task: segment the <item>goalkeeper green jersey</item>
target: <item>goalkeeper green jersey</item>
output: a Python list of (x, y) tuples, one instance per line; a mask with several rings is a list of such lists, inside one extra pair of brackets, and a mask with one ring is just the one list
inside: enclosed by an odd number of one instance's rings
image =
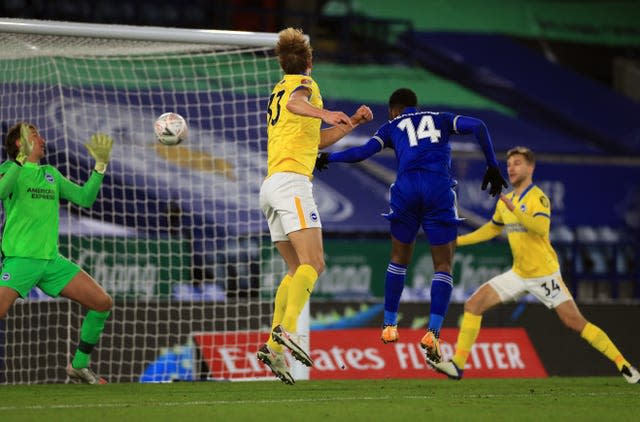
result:
[(54, 259), (58, 253), (59, 201), (65, 199), (84, 207), (90, 207), (95, 201), (103, 179), (103, 175), (93, 171), (85, 185), (80, 186), (63, 176), (55, 167), (27, 162), (19, 169), (14, 161), (8, 161), (0, 164), (0, 198), (4, 206), (5, 218), (1, 241), (2, 255), (8, 257), (23, 257), (37, 259)]

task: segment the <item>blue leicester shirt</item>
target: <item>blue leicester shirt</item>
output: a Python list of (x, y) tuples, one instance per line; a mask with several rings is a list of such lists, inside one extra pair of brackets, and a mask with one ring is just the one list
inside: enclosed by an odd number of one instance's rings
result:
[(451, 167), (451, 148), (448, 137), (453, 134), (473, 134), (481, 147), (488, 166), (498, 166), (490, 135), (486, 126), (482, 121), (471, 117), (444, 112), (419, 111), (415, 108), (407, 107), (402, 114), (380, 127), (373, 137), (363, 145), (337, 152), (333, 152), (328, 155), (328, 162), (359, 162), (371, 156), (387, 147), (394, 149), (398, 163), (398, 176), (410, 170), (424, 170), (445, 175), (449, 175)]
[(454, 127), (455, 115), (450, 113), (426, 111), (419, 111), (414, 108), (406, 108), (402, 114), (380, 127), (373, 137), (380, 142), (381, 149), (387, 147), (394, 149), (398, 163), (398, 176), (409, 170), (426, 170), (445, 174), (449, 174), (451, 167), (451, 147), (449, 141), (450, 133), (455, 132)]

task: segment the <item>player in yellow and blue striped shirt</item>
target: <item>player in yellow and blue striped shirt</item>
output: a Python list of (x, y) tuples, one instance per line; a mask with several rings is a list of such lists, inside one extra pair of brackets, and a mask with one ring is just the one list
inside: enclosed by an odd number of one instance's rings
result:
[(535, 166), (534, 154), (529, 148), (517, 147), (507, 151), (507, 165), (509, 180), (514, 189), (511, 193), (501, 195), (491, 221), (469, 234), (457, 237), (457, 246), (464, 246), (489, 240), (506, 230), (513, 257), (513, 266), (511, 270), (493, 278), (481, 286), (465, 303), (464, 314), (457, 342), (455, 355), (451, 361), (439, 362), (429, 362), (433, 368), (453, 379), (460, 379), (470, 352), (479, 332), (483, 313), (501, 303), (517, 300), (529, 292), (550, 309), (554, 309), (562, 322), (569, 328), (577, 332), (593, 347), (615, 363), (618, 370), (629, 383), (640, 383), (640, 374), (624, 357), (605, 332), (584, 318), (563, 281), (557, 256), (550, 243), (549, 237), (551, 206), (548, 198), (540, 188), (533, 184), (532, 179)]

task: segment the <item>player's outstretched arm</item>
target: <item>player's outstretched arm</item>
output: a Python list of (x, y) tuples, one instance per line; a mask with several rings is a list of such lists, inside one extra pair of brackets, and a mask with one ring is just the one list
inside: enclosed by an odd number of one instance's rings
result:
[(485, 224), (471, 233), (457, 237), (457, 241), (456, 242), (457, 246), (465, 246), (474, 244), (479, 243), (490, 240), (498, 235), (502, 232), (502, 227), (496, 224), (492, 221), (490, 221)]
[(361, 105), (356, 111), (350, 118), (351, 122), (354, 127), (372, 120), (373, 118), (373, 114), (370, 108), (365, 105)]
[(383, 143), (377, 138), (372, 138), (366, 143), (360, 146), (347, 149), (342, 151), (330, 153), (323, 152), (318, 155), (315, 166), (316, 170), (321, 171), (327, 169), (330, 162), (345, 162), (352, 163), (362, 161), (377, 153), (383, 149)]
[(85, 145), (89, 153), (96, 160), (95, 170), (85, 184), (81, 186), (73, 182), (61, 175), (59, 176), (60, 186), (60, 196), (80, 206), (87, 207), (91, 207), (97, 198), (108, 162), (109, 164), (113, 141), (109, 135), (98, 133), (91, 136), (89, 141)]
[(321, 149), (329, 146), (333, 144), (343, 137), (354, 128), (354, 124), (351, 118), (344, 113), (339, 111), (333, 111), (316, 107), (308, 101), (311, 91), (307, 88), (302, 87), (292, 92), (287, 102), (286, 107), (289, 112), (302, 116), (318, 118), (333, 127), (321, 131), (319, 148)]
[(543, 212), (534, 212), (533, 215), (514, 206), (511, 200), (505, 195), (501, 193), (500, 199), (511, 212), (513, 212), (520, 222), (528, 231), (536, 234), (542, 236), (548, 235), (550, 231), (550, 215), (548, 209)]
[(467, 116), (457, 116), (454, 121), (454, 129), (457, 133), (466, 134), (473, 134), (480, 145), (483, 151), (487, 165), (487, 169), (484, 176), (481, 188), (485, 190), (489, 187), (489, 194), (495, 197), (500, 194), (503, 188), (507, 188), (508, 186), (499, 168), (491, 138), (487, 128), (483, 121)]
[(326, 123), (332, 125), (345, 124), (352, 126), (351, 120), (345, 113), (319, 108), (310, 103), (308, 99), (311, 94), (310, 90), (306, 88), (300, 88), (291, 93), (286, 105), (288, 111), (295, 114), (308, 117), (320, 118)]
[(348, 134), (356, 127), (373, 119), (373, 114), (369, 107), (365, 105), (361, 105), (355, 113), (349, 118), (350, 122), (349, 124), (339, 123), (329, 128), (321, 130), (321, 140), (319, 146), (320, 150), (334, 144)]

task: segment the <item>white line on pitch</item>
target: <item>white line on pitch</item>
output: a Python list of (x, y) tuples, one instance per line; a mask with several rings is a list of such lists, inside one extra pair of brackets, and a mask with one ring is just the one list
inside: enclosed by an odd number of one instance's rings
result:
[[(348, 397), (281, 399), (247, 400), (213, 400), (177, 402), (143, 403), (106, 403), (84, 404), (37, 405), (17, 406), (0, 406), (0, 411), (21, 410), (78, 409), (103, 408), (146, 407), (185, 407), (192, 406), (229, 405), (247, 404), (251, 403), (260, 404), (303, 403), (346, 401), (360, 401), (397, 399), (414, 400), (424, 400), (441, 398), (445, 395), (434, 394), (417, 396), (413, 395), (393, 397), (389, 396), (363, 397)], [(533, 393), (513, 394), (500, 395), (496, 394), (456, 394), (455, 396), (460, 399), (526, 397), (557, 396), (555, 392), (542, 393), (534, 392)], [(636, 396), (636, 392), (631, 391), (627, 392), (596, 392), (574, 393), (568, 395), (575, 397), (588, 396)]]

